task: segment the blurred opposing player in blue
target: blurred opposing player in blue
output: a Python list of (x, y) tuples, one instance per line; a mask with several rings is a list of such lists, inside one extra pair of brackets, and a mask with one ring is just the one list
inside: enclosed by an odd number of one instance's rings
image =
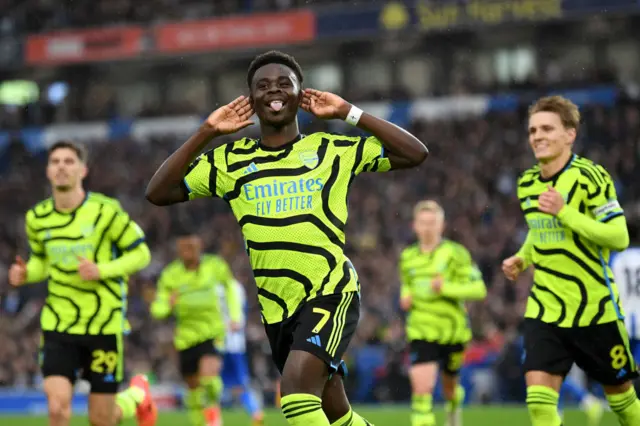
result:
[[(262, 425), (264, 416), (260, 404), (257, 399), (250, 386), (250, 379), (246, 349), (246, 340), (245, 331), (246, 319), (248, 312), (248, 306), (246, 298), (246, 293), (243, 285), (235, 280), (235, 289), (237, 293), (237, 298), (243, 307), (243, 314), (240, 328), (236, 331), (232, 330), (230, 326), (231, 322), (226, 303), (220, 303), (223, 308), (223, 313), (227, 328), (225, 346), (225, 351), (223, 357), (222, 379), (225, 388), (230, 390), (233, 398), (239, 398), (244, 408), (251, 417), (253, 421), (254, 426)], [(223, 300), (225, 297), (224, 288), (220, 287), (219, 294)]]
[[(616, 253), (611, 260), (611, 267), (615, 280), (618, 284), (620, 296), (624, 311), (626, 314), (625, 323), (629, 336), (631, 352), (637, 363), (640, 359), (640, 247), (632, 247), (621, 253)], [(640, 383), (636, 383), (637, 389)]]

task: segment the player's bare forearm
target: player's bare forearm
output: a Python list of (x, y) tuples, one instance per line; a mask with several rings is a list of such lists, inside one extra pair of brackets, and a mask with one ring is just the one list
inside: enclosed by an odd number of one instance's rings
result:
[[(357, 127), (377, 137), (383, 144), (388, 153), (392, 169), (399, 169), (416, 167), (427, 159), (429, 152), (425, 144), (413, 135), (400, 127), (392, 123), (364, 112), (358, 122)], [(352, 106), (347, 103), (342, 113), (345, 120)]]
[(100, 278), (104, 279), (108, 278), (112, 278), (125, 275), (129, 275), (140, 271), (148, 266), (151, 260), (151, 254), (147, 244), (143, 243), (132, 250), (125, 253), (118, 258), (107, 263), (102, 263), (97, 266), (100, 272)]
[(559, 213), (558, 217), (562, 222), (566, 226), (583, 237), (601, 247), (617, 251), (621, 251), (627, 248), (629, 244), (629, 235), (625, 217), (621, 215), (608, 222), (604, 223), (591, 218), (572, 207), (568, 206), (564, 206)]
[(202, 125), (185, 143), (167, 158), (164, 163), (160, 166), (151, 179), (146, 189), (145, 196), (148, 201), (155, 205), (164, 206), (187, 201), (188, 196), (183, 185), (183, 180), (188, 167), (209, 142), (218, 135), (211, 128), (206, 125)]

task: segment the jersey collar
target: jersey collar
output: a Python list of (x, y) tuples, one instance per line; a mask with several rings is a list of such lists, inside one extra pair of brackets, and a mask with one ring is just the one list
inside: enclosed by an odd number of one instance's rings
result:
[(52, 202), (54, 211), (59, 214), (64, 215), (69, 215), (73, 214), (84, 205), (89, 197), (90, 193), (90, 191), (85, 191), (85, 195), (83, 200), (82, 201), (78, 206), (71, 210), (67, 211), (61, 211), (57, 209), (55, 204), (55, 200), (52, 196), (51, 198)]
[(561, 174), (567, 170), (571, 165), (577, 156), (574, 152), (571, 156), (567, 162), (560, 171), (559, 171), (550, 177), (546, 178), (543, 178), (541, 174), (539, 174), (538, 178), (540, 182), (555, 182)]
[(297, 142), (301, 140), (306, 136), (302, 134), (298, 134), (295, 138), (288, 142), (280, 146), (276, 147), (269, 147), (262, 144), (261, 143), (261, 137), (256, 140), (261, 150), (266, 151), (280, 151), (285, 149), (289, 149)]

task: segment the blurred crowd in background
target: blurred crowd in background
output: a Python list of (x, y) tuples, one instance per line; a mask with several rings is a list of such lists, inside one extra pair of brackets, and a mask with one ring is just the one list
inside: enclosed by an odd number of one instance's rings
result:
[[(446, 236), (467, 246), (480, 268), (489, 291), (486, 300), (468, 305), (474, 337), (466, 356), (467, 367), (482, 366), (489, 374), (475, 377), (475, 400), (522, 400), (522, 373), (514, 345), (529, 289), (528, 277), (515, 285), (506, 281), (499, 270), (502, 259), (518, 250), (526, 232), (516, 193), (517, 175), (535, 162), (526, 141), (526, 103), (517, 108), (472, 117), (413, 119), (406, 127), (428, 145), (432, 155), (419, 169), (359, 176), (350, 194), (350, 215), (347, 230), (347, 253), (359, 272), (364, 291), (360, 324), (346, 356), (352, 379), (348, 382), (355, 400), (405, 400), (410, 396), (402, 313), (398, 305), (399, 282), (396, 263), (401, 250), (413, 241), (411, 218), (413, 204), (428, 197), (440, 201), (446, 212)], [(19, 129), (54, 124), (192, 114), (201, 116), (243, 92), (247, 60), (231, 62), (227, 70), (230, 79), (215, 73), (199, 73), (187, 90), (174, 90), (167, 80), (155, 81), (151, 76), (137, 92), (101, 79), (110, 70), (78, 68), (61, 75), (50, 74), (36, 82), (42, 95), (24, 105), (0, 105), (0, 132), (5, 132), (4, 144), (0, 144), (0, 350), (0, 386), (31, 387), (40, 385), (38, 364), (39, 314), (47, 288), (42, 284), (13, 289), (6, 282), (7, 269), (15, 255), (28, 255), (23, 220), (26, 210), (50, 193), (44, 174), (47, 154), (29, 149), (29, 140)], [(130, 280), (128, 312), (133, 331), (127, 340), (126, 365), (128, 372), (147, 372), (159, 383), (179, 383), (171, 323), (153, 321), (148, 314), (160, 270), (174, 257), (174, 236), (195, 223), (209, 250), (225, 257), (248, 292), (251, 306), (247, 334), (254, 383), (266, 394), (272, 393), (276, 377), (259, 314), (254, 283), (239, 229), (225, 202), (202, 200), (168, 208), (158, 208), (144, 200), (144, 190), (155, 169), (182, 140), (169, 135), (142, 142), (126, 137), (90, 141), (90, 171), (85, 187), (117, 198), (144, 230), (154, 257), (151, 266)], [(427, 97), (484, 93), (525, 93), (528, 100), (556, 89), (612, 85), (627, 94), (638, 94), (640, 67), (636, 38), (630, 46), (626, 33), (619, 44), (605, 44), (595, 48), (518, 48), (488, 47), (476, 54), (464, 46), (448, 52), (446, 45), (467, 42), (442, 36), (440, 50), (427, 43), (392, 59), (366, 51), (372, 62), (348, 56), (356, 64), (313, 68), (308, 77), (311, 84), (322, 90), (333, 90), (350, 101), (410, 101)], [(230, 0), (72, 1), (66, 9), (49, 0), (0, 0), (0, 33), (6, 35), (133, 22), (144, 23), (313, 6), (373, 4), (377, 1)], [(622, 95), (612, 107), (585, 105), (577, 151), (609, 169), (626, 212), (635, 243), (640, 240), (640, 103), (637, 97)], [(304, 133), (327, 130), (326, 121), (305, 124)], [(546, 32), (537, 39), (538, 44), (550, 43)], [(330, 59), (337, 63), (346, 51), (338, 51)], [(330, 78), (339, 70), (346, 78)], [(513, 36), (526, 41), (526, 33)]]
[[(467, 246), (483, 272), (490, 293), (484, 302), (471, 304), (469, 310), (474, 331), (473, 350), (468, 353), (470, 363), (506, 355), (521, 318), (529, 288), (525, 279), (514, 285), (505, 280), (500, 271), (501, 260), (516, 251), (526, 232), (515, 193), (517, 174), (532, 164), (523, 124), (527, 116), (521, 113), (494, 114), (477, 119), (412, 123), (410, 129), (430, 147), (431, 157), (419, 170), (363, 175), (357, 179), (350, 196), (350, 217), (347, 229), (348, 253), (359, 272), (363, 286), (363, 305), (361, 322), (348, 355), (357, 353), (363, 345), (385, 345), (384, 361), (378, 365), (376, 374), (389, 375), (395, 389), (398, 381), (406, 381), (407, 362), (403, 337), (402, 314), (397, 303), (399, 287), (397, 261), (400, 251), (412, 241), (411, 214), (414, 203), (425, 198), (435, 198), (443, 204), (447, 217), (447, 236)], [(247, 287), (252, 305), (248, 336), (254, 375), (266, 391), (272, 386), (273, 370), (270, 365), (268, 344), (261, 326), (250, 268), (238, 227), (226, 204), (216, 200), (202, 200), (169, 208), (154, 207), (144, 200), (144, 190), (152, 173), (176, 145), (177, 141), (157, 139), (143, 145), (127, 140), (91, 145), (90, 177), (86, 181), (87, 188), (116, 197), (145, 230), (153, 255), (152, 265), (130, 281), (129, 312), (133, 332), (128, 341), (126, 359), (129, 370), (153, 372), (159, 381), (179, 381), (171, 324), (154, 322), (148, 315), (148, 306), (154, 295), (155, 281), (161, 268), (174, 257), (173, 235), (195, 223), (211, 251), (220, 253), (228, 260), (237, 276)], [(577, 151), (604, 165), (611, 172), (637, 241), (637, 226), (640, 221), (640, 164), (640, 103), (628, 102), (611, 109), (584, 109), (585, 122)], [(2, 295), (0, 336), (0, 384), (31, 386), (38, 377), (36, 352), (39, 339), (38, 316), (46, 290), (40, 285), (13, 290), (2, 279), (0, 289)], [(5, 276), (9, 261), (17, 254), (25, 255), (27, 249), (20, 219), (30, 206), (47, 195), (48, 189), (44, 174), (46, 156), (31, 156), (16, 142), (3, 155), (12, 157), (2, 174), (0, 221), (14, 225), (3, 227), (0, 237), (0, 276)], [(515, 380), (520, 375), (517, 366), (497, 363), (495, 368), (516, 368)], [(351, 369), (356, 377), (364, 364), (356, 363)], [(323, 123), (313, 123), (313, 130), (322, 130)], [(398, 398), (400, 393), (390, 392), (387, 397)]]

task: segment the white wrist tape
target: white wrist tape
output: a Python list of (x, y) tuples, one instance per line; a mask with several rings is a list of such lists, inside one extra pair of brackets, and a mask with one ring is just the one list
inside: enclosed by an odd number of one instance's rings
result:
[(345, 122), (346, 122), (351, 125), (356, 126), (360, 119), (363, 113), (363, 111), (357, 107), (356, 106), (352, 106), (345, 120)]

